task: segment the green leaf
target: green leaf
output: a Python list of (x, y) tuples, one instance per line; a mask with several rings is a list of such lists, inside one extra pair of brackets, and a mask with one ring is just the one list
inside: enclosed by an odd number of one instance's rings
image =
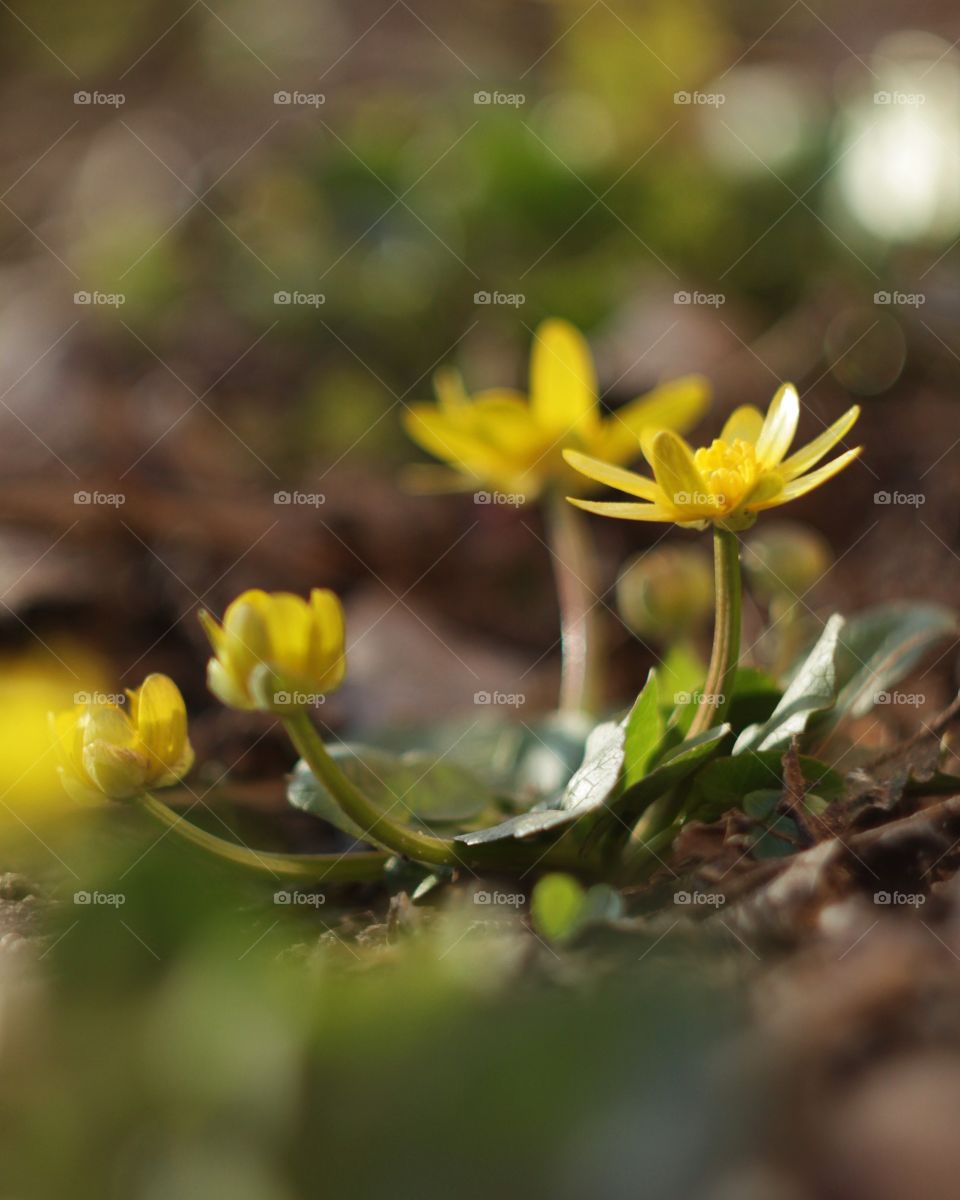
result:
[(572, 876), (562, 873), (552, 873), (542, 877), (534, 887), (531, 899), (530, 910), (531, 921), (535, 930), (549, 941), (558, 942), (568, 940), (579, 928), (587, 893), (580, 883)]
[(888, 689), (892, 688), (914, 668), (926, 652), (941, 640), (958, 632), (957, 614), (951, 610), (934, 604), (890, 604), (871, 608), (848, 620), (839, 641), (836, 659), (839, 690), (837, 701), (826, 722), (832, 725), (845, 716), (862, 717), (878, 703), (884, 703)]
[(596, 726), (588, 737), (582, 764), (574, 774), (562, 795), (554, 802), (537, 805), (531, 810), (492, 827), (459, 835), (457, 839), (470, 846), (512, 838), (523, 839), (569, 824), (606, 803), (619, 784), (623, 767), (626, 729), (632, 711), (620, 722), (604, 722)]
[(660, 711), (660, 693), (656, 670), (651, 669), (646, 683), (639, 695), (627, 719), (625, 738), (624, 784), (628, 787), (642, 779), (663, 739), (665, 724)]
[(638, 739), (642, 714), (649, 711), (652, 693), (645, 687), (624, 719), (600, 723), (592, 730), (587, 739), (582, 763), (558, 798), (537, 805), (529, 811), (489, 828), (464, 833), (457, 838), (470, 846), (512, 838), (528, 838), (572, 823), (606, 804), (620, 787), (623, 775), (627, 730), (633, 722)]
[(782, 692), (776, 681), (765, 672), (751, 667), (739, 667), (736, 672), (732, 689), (731, 701), (726, 713), (726, 718), (735, 731), (739, 731), (750, 725), (767, 721), (781, 698)]
[(552, 873), (542, 877), (534, 887), (530, 907), (530, 917), (534, 930), (549, 941), (561, 943), (569, 940), (588, 926), (615, 920), (623, 915), (623, 902), (619, 892), (607, 885), (598, 884), (586, 891), (576, 879), (566, 873)]
[[(740, 806), (746, 813), (745, 797), (775, 788), (778, 799), (783, 793), (781, 751), (747, 751), (739, 754), (719, 758), (703, 767), (693, 781), (686, 805), (687, 818), (708, 822), (716, 820), (732, 807)], [(833, 801), (842, 794), (843, 779), (828, 766), (810, 756), (799, 756), (800, 770), (808, 787), (825, 801)]]
[(781, 791), (774, 789), (761, 789), (743, 796), (742, 807), (746, 815), (759, 822), (761, 826), (750, 839), (751, 852), (756, 859), (762, 860), (787, 856), (796, 852), (796, 841), (799, 831), (795, 822), (787, 815), (777, 813), (776, 809), (782, 797)]
[[(421, 751), (412, 751), (401, 756), (372, 746), (343, 743), (330, 747), (330, 753), (344, 774), (377, 805), (400, 822), (408, 824), (464, 826), (496, 810), (496, 797), (462, 767)], [(352, 836), (362, 840), (364, 832), (347, 817), (325, 786), (315, 776), (303, 760), (297, 763), (288, 785), (287, 798), (293, 806), (322, 818)]]
[(680, 641), (671, 646), (658, 672), (660, 683), (659, 687), (661, 700), (672, 719), (686, 733), (696, 712), (696, 706), (691, 700), (685, 701), (677, 697), (692, 696), (702, 686), (705, 675), (705, 665), (687, 641)]
[(792, 737), (802, 733), (813, 715), (831, 707), (836, 697), (836, 655), (840, 637), (845, 627), (844, 619), (835, 613), (826, 623), (819, 639), (799, 668), (770, 717), (762, 724), (750, 726), (742, 732), (734, 747), (733, 754), (740, 753), (747, 749), (764, 750), (786, 747)]
[(526, 809), (536, 802), (559, 796), (582, 760), (586, 739), (594, 723), (585, 714), (556, 712), (535, 720), (504, 719), (492, 714), (466, 724), (448, 722), (417, 733), (413, 739), (408, 731), (401, 738), (387, 733), (376, 740), (399, 752), (414, 744), (420, 749), (445, 756), (446, 761), (463, 767), (490, 789), (507, 798), (515, 808)]
[(644, 778), (625, 790), (616, 805), (617, 814), (628, 822), (637, 817), (658, 797), (687, 778), (717, 751), (730, 732), (729, 725), (721, 725), (682, 743), (663, 758), (654, 770)]

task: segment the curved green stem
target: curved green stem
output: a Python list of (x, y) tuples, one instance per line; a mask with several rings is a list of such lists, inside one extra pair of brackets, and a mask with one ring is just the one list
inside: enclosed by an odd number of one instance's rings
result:
[(692, 737), (720, 723), (730, 701), (739, 658), (741, 631), (741, 579), (739, 557), (739, 542), (736, 534), (714, 526), (715, 589), (716, 599), (713, 649), (699, 706), (687, 736)]
[(379, 851), (332, 854), (287, 854), (256, 851), (216, 836), (198, 827), (151, 794), (143, 793), (136, 801), (140, 809), (185, 840), (222, 859), (267, 876), (311, 883), (332, 883), (374, 881), (381, 878), (390, 855)]
[(596, 871), (596, 864), (567, 839), (562, 838), (545, 850), (541, 845), (526, 845), (519, 841), (505, 841), (472, 845), (423, 833), (394, 821), (370, 800), (344, 774), (328, 752), (319, 733), (304, 709), (284, 718), (284, 725), (296, 749), (315, 775), (328, 789), (348, 817), (364, 831), (364, 838), (392, 852), (426, 864), (465, 868), (501, 870), (513, 873), (561, 867), (590, 873)]
[(597, 712), (602, 704), (601, 633), (598, 609), (599, 599), (595, 576), (594, 554), (587, 524), (581, 513), (559, 493), (551, 492), (546, 498), (546, 522), (561, 621), (562, 667), (559, 708), (563, 712)]
[(349, 780), (332, 758), (306, 711), (302, 709), (284, 718), (284, 725), (297, 750), (317, 779), (325, 785), (349, 818), (364, 831), (364, 839), (393, 852), (430, 865), (459, 866), (464, 864), (464, 849), (450, 839), (440, 838), (411, 829), (391, 819)]

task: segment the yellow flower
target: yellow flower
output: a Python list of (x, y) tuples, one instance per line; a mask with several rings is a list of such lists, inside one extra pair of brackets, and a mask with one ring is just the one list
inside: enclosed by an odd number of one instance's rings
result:
[(692, 426), (707, 406), (710, 392), (705, 378), (693, 375), (663, 384), (604, 418), (598, 405), (596, 376), (590, 350), (583, 336), (568, 322), (552, 318), (541, 324), (535, 334), (530, 366), (530, 397), (509, 389), (489, 389), (469, 398), (457, 373), (446, 369), (435, 376), (438, 405), (422, 403), (411, 406), (404, 418), (406, 432), (425, 450), (454, 467), (458, 475), (440, 468), (420, 468), (420, 476), (447, 490), (483, 485), (532, 500), (553, 482), (568, 490), (593, 491), (595, 486), (568, 469), (560, 453), (566, 447), (588, 452), (610, 462), (624, 464), (637, 457), (641, 433), (663, 427), (684, 431)]
[(799, 398), (793, 385), (785, 384), (778, 390), (765, 417), (754, 406), (740, 406), (728, 419), (720, 436), (710, 446), (693, 451), (678, 434), (665, 430), (642, 440), (643, 451), (654, 472), (654, 481), (575, 451), (564, 452), (568, 463), (591, 479), (637, 497), (641, 502), (589, 502), (570, 497), (571, 502), (588, 511), (626, 519), (677, 523), (685, 527), (704, 528), (709, 522), (734, 532), (751, 526), (761, 510), (788, 503), (824, 483), (857, 457), (862, 448), (850, 449), (817, 470), (810, 470), (847, 434), (860, 413), (856, 405), (811, 442), (786, 458), (799, 420)]
[(129, 799), (152, 787), (171, 786), (190, 770), (195, 756), (189, 741), (185, 703), (174, 682), (162, 674), (151, 674), (139, 689), (126, 692), (130, 703), (126, 711), (116, 704), (96, 701), (79, 705), (52, 718), (51, 724), (60, 765), (60, 778), (69, 794), (85, 802), (105, 797), (116, 800)]
[(335, 690), (345, 677), (344, 616), (338, 597), (327, 589), (313, 589), (309, 602), (290, 593), (268, 593), (257, 589), (246, 591), (227, 607), (221, 627), (208, 612), (199, 614), (215, 655), (208, 663), (207, 685), (224, 704), (234, 708), (288, 712), (313, 702), (312, 697)]

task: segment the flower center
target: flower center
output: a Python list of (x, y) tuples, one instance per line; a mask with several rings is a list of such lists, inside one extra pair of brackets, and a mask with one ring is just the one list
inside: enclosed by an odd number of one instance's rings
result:
[(754, 444), (738, 439), (731, 443), (716, 438), (709, 447), (697, 449), (694, 456), (695, 463), (707, 486), (707, 491), (722, 511), (727, 512), (733, 509), (744, 500), (755, 484), (760, 473)]

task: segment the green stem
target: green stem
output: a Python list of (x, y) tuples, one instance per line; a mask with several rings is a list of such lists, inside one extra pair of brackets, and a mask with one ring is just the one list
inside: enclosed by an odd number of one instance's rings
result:
[(581, 513), (559, 493), (551, 492), (546, 498), (547, 531), (560, 610), (562, 657), (559, 709), (564, 712), (597, 712), (603, 701), (601, 627), (598, 610), (600, 603), (597, 585), (593, 547), (586, 522)]
[(348, 817), (363, 830), (364, 839), (395, 853), (429, 864), (456, 867), (464, 864), (463, 848), (450, 839), (440, 838), (411, 829), (393, 820), (378, 807), (346, 777), (332, 758), (306, 711), (301, 709), (284, 718), (284, 725), (294, 745), (317, 779), (325, 785)]
[(618, 867), (618, 882), (623, 884), (640, 882), (646, 878), (659, 866), (663, 865), (664, 855), (668, 853), (680, 828), (679, 823), (662, 829), (644, 839), (634, 833), (625, 848)]
[(138, 806), (150, 816), (190, 843), (222, 859), (269, 877), (313, 883), (333, 883), (372, 881), (381, 879), (390, 855), (379, 851), (332, 854), (287, 854), (256, 851), (221, 838), (198, 827), (151, 794), (145, 793), (137, 799)]
[(567, 839), (562, 838), (546, 850), (541, 846), (509, 841), (471, 845), (419, 832), (394, 821), (372, 802), (345, 776), (331, 756), (306, 711), (300, 710), (284, 718), (284, 725), (296, 749), (313, 773), (328, 789), (348, 817), (364, 831), (364, 838), (392, 852), (422, 863), (469, 869), (503, 870), (513, 874), (560, 867), (588, 873), (595, 872), (596, 864)]
[(739, 542), (736, 534), (714, 526), (715, 591), (716, 597), (714, 638), (712, 652), (700, 704), (690, 728), (688, 736), (693, 737), (721, 723), (731, 697), (735, 675), (739, 661), (741, 629), (741, 581), (739, 557)]

